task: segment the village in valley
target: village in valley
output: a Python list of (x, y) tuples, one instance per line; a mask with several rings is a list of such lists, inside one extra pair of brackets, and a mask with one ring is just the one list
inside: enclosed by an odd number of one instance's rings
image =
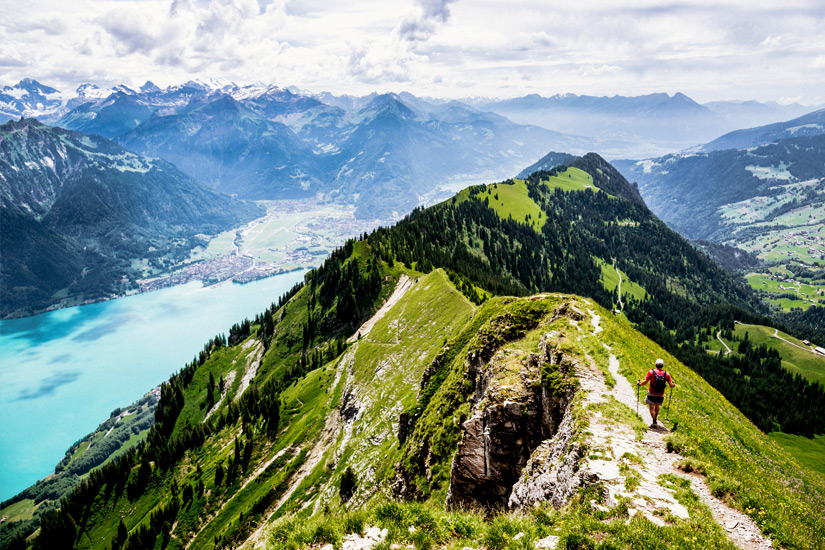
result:
[(201, 280), (205, 286), (227, 281), (242, 284), (290, 271), (310, 269), (321, 264), (333, 249), (344, 244), (347, 239), (371, 230), (392, 220), (356, 219), (353, 208), (322, 204), (312, 200), (261, 201), (267, 209), (267, 214), (240, 228), (212, 236), (203, 236), (206, 244), (193, 250), (189, 258), (166, 273), (148, 277), (138, 281), (141, 293)]

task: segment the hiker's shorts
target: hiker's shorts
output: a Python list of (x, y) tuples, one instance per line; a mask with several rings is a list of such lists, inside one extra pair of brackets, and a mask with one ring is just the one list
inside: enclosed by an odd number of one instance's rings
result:
[(645, 400), (645, 403), (649, 405), (656, 404), (662, 404), (664, 400), (664, 396), (658, 396), (648, 393)]

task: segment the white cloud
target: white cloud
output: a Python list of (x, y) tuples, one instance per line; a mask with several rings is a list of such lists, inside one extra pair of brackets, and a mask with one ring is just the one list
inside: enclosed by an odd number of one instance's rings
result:
[(138, 86), (149, 78), (162, 86), (198, 77), (226, 78), (241, 82), (258, 81), (345, 93), (409, 90), (413, 93), (448, 96), (478, 95), (505, 96), (572, 92), (603, 95), (682, 91), (700, 101), (723, 98), (775, 99), (800, 96), (802, 102), (815, 102), (825, 79), (825, 5), (819, 0), (759, 1), (739, 0), (697, 0), (686, 3), (636, 0), (620, 3), (610, 0), (548, 2), (531, 0), (503, 4), (498, 0), (366, 0), (342, 3), (337, 0), (63, 0), (6, 0), (0, 31), (0, 83), (8, 84), (28, 76), (65, 90), (85, 81)]

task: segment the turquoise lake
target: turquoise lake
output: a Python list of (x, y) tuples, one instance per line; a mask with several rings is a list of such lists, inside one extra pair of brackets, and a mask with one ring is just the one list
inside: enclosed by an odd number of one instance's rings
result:
[(244, 285), (228, 283), (204, 288), (199, 282), (90, 305), (68, 308), (30, 317), (0, 322), (0, 496), (0, 500), (6, 499), (53, 472), (68, 447), (94, 429), (116, 408), (129, 405), (189, 362), (209, 339), (219, 333), (227, 334), (230, 326), (246, 317), (253, 318), (304, 277), (304, 271), (283, 274)]

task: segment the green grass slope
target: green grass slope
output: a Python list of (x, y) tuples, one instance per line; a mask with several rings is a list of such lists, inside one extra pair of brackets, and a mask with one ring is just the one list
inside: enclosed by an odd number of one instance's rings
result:
[(641, 337), (622, 319), (606, 315), (603, 320), (604, 334), (603, 341), (616, 350), (622, 366), (620, 371), (631, 380), (640, 378), (659, 356), (663, 358), (669, 371), (679, 386), (674, 392), (670, 413), (671, 427), (679, 424), (671, 438), (672, 444), (683, 454), (706, 465), (711, 488), (716, 485), (728, 501), (756, 520), (765, 534), (790, 547), (817, 548), (818, 541), (825, 540), (825, 518), (809, 511), (825, 509), (825, 479), (812, 474), (766, 435), (761, 432), (717, 391), (690, 369), (677, 361), (649, 339)]
[(594, 187), (593, 178), (590, 174), (579, 168), (575, 167), (569, 167), (567, 169), (550, 176), (542, 183), (552, 189), (558, 188), (567, 191), (581, 191), (590, 189), (595, 191), (599, 189)]
[(629, 279), (627, 275), (613, 265), (605, 262), (604, 260), (598, 259), (602, 274), (602, 280), (605, 288), (614, 292), (618, 292), (620, 281), (622, 289), (621, 291), (624, 300), (631, 297), (638, 301), (642, 300), (647, 296), (644, 288)]
[[(322, 492), (292, 509), (294, 513), (275, 520), (265, 536), (270, 548), (300, 548), (313, 543), (340, 544), (347, 533), (361, 533), (368, 524), (388, 529), (388, 543), (455, 548), (483, 544), (490, 548), (521, 548), (547, 536), (557, 536), (572, 548), (575, 543), (603, 547), (650, 547), (665, 539), (672, 548), (734, 548), (721, 527), (714, 522), (680, 471), (660, 479), (660, 483), (674, 488), (678, 500), (690, 510), (691, 519), (668, 518), (663, 527), (638, 517), (629, 522), (626, 505), (600, 510), (588, 504), (596, 494), (585, 492), (560, 511), (546, 504), (528, 513), (495, 513), (492, 519), (477, 512), (446, 511), (443, 504), (462, 419), (467, 417), (473, 387), (465, 385), (466, 358), (490, 345), (518, 356), (532, 350), (542, 334), (564, 332), (569, 336), (566, 351), (583, 362), (595, 364), (608, 380), (608, 354), (613, 353), (620, 359), (620, 372), (631, 380), (641, 376), (657, 357), (663, 357), (679, 385), (669, 415), (670, 445), (689, 459), (691, 466), (702, 470), (713, 493), (752, 517), (766, 535), (784, 547), (816, 548), (825, 535), (825, 520), (815, 513), (825, 502), (825, 480), (809, 471), (761, 432), (707, 383), (639, 333), (624, 318), (614, 316), (588, 299), (556, 295), (540, 300), (495, 298), (476, 312), (472, 320), (448, 342), (436, 363), (444, 369), (434, 391), (426, 383), (418, 401), (422, 408), (412, 434), (401, 447), (403, 455), (397, 469), (408, 484), (408, 502), (389, 499), (398, 480), (371, 473), (382, 468), (373, 462), (346, 459), (358, 474), (360, 484), (348, 506)], [(574, 323), (555, 312), (565, 302), (601, 317), (599, 333), (588, 318)], [(619, 430), (634, 431), (633, 411), (619, 403)], [(369, 427), (358, 419), (353, 423), (353, 434)], [(588, 412), (582, 412), (582, 434), (587, 433)], [(399, 455), (390, 452), (377, 458), (387, 461)], [(510, 377), (504, 370), (498, 380)], [(345, 467), (339, 462), (334, 467), (340, 471)], [(317, 485), (319, 477), (306, 484)]]
[(820, 435), (813, 438), (807, 438), (803, 436), (773, 432), (768, 436), (793, 456), (802, 464), (825, 477), (825, 436)]
[(513, 180), (499, 184), (494, 184), (472, 195), (475, 198), (485, 202), (502, 219), (511, 219), (525, 223), (535, 230), (540, 231), (544, 224), (545, 220), (539, 207), (529, 196), (527, 188), (523, 180)]
[[(800, 340), (781, 331), (767, 326), (737, 323), (735, 327), (734, 333), (739, 340), (745, 339), (745, 333), (754, 345), (765, 345), (779, 351), (782, 357), (782, 364), (786, 369), (811, 381), (825, 385), (825, 357), (814, 352), (812, 346), (806, 345)], [(730, 342), (731, 349), (736, 349), (737, 342)]]

